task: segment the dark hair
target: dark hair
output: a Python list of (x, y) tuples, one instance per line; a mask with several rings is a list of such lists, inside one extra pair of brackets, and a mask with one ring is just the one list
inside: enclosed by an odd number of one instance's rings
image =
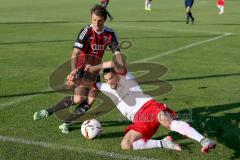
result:
[(95, 15), (103, 17), (106, 21), (107, 18), (107, 12), (106, 8), (102, 7), (104, 6), (98, 5), (94, 5), (91, 10), (91, 16), (94, 12)]
[(103, 76), (109, 73), (113, 73), (116, 74), (115, 70), (112, 68), (107, 68), (103, 69)]

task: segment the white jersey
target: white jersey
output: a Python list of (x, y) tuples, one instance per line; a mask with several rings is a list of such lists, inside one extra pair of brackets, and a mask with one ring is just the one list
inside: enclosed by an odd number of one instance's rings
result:
[(153, 99), (150, 95), (145, 95), (138, 84), (134, 79), (133, 75), (132, 74), (128, 72), (126, 75), (122, 76), (120, 74), (120, 80), (118, 86), (116, 90), (112, 89), (111, 88), (107, 83), (97, 83), (96, 85), (99, 90), (104, 94), (110, 98), (124, 116), (126, 116), (129, 120), (133, 121), (135, 113), (148, 101)]

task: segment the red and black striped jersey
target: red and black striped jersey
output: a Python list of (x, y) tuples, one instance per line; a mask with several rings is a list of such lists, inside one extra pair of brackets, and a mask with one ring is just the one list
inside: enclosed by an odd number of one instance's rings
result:
[(74, 48), (77, 48), (81, 50), (80, 55), (78, 59), (77, 66), (78, 67), (82, 65), (82, 63), (80, 59), (83, 55), (88, 55), (88, 56), (93, 58), (100, 59), (101, 60), (106, 49), (108, 47), (113, 53), (120, 50), (118, 46), (118, 40), (115, 32), (111, 29), (107, 27), (104, 27), (103, 31), (99, 32), (94, 31), (91, 25), (88, 25), (88, 26), (81, 30), (74, 44)]

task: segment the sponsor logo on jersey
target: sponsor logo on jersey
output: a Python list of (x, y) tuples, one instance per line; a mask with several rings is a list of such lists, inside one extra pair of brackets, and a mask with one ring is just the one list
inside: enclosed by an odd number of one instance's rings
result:
[(96, 44), (92, 44), (91, 46), (92, 50), (96, 51), (100, 51), (105, 49), (105, 46), (103, 45)]
[(108, 40), (108, 36), (104, 36), (103, 39), (104, 42), (107, 42)]

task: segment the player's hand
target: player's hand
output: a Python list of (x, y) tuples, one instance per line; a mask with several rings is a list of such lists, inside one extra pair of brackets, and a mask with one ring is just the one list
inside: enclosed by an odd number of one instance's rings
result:
[(92, 65), (88, 64), (87, 64), (84, 69), (84, 71), (93, 72), (94, 72), (93, 67)]
[(76, 69), (75, 69), (67, 76), (67, 80), (65, 84), (67, 87), (67, 89), (71, 88), (74, 84), (74, 81), (78, 70)]
[(74, 69), (67, 77), (68, 82), (69, 81), (73, 81), (76, 76), (78, 70), (76, 69)]
[(74, 80), (67, 80), (65, 84), (67, 89), (69, 89), (73, 87), (75, 83)]

